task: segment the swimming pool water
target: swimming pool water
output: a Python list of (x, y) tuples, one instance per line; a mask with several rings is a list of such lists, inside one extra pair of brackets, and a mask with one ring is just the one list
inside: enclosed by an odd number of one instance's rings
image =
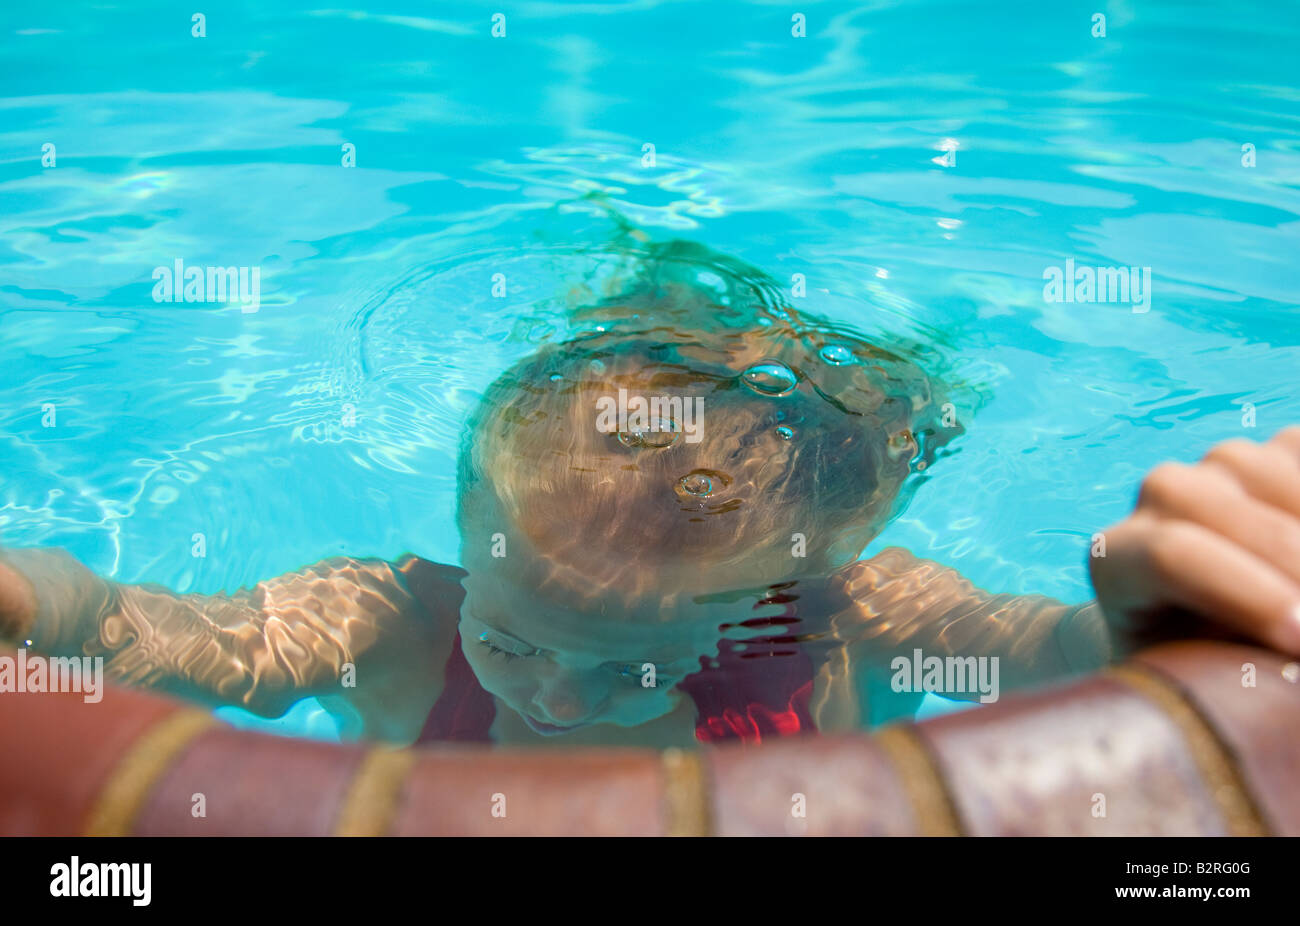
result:
[[(1164, 459), (1191, 460), (1226, 437), (1265, 437), (1300, 418), (1297, 395), (1300, 228), (1300, 7), (1293, 3), (634, 3), (385, 3), (362, 11), (300, 3), (210, 4), (203, 38), (175, 4), (5, 4), (0, 16), (0, 543), (63, 546), (103, 575), (201, 593), (236, 588), (338, 553), (457, 562), (454, 466), (459, 436), (476, 399), (502, 368), (564, 332), (564, 308), (599, 290), (612, 208), (657, 241), (683, 236), (760, 268), (784, 286), (807, 285), (794, 304), (872, 333), (888, 332), (928, 342), (983, 398), (964, 435), (871, 550), (893, 543), (958, 568), (984, 588), (1084, 600), (1089, 536), (1126, 514), (1142, 473)], [(260, 307), (153, 301), (154, 270), (185, 264), (260, 267)], [(1150, 305), (1045, 301), (1043, 271), (1070, 261), (1081, 266), (1150, 268)], [(331, 722), (304, 703), (287, 726), (329, 735)], [(806, 37), (792, 36), (793, 15), (805, 16)], [(505, 36), (491, 35), (496, 12), (505, 13)]]

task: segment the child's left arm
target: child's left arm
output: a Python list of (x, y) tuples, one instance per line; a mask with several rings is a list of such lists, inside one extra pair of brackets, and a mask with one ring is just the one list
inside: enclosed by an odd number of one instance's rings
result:
[[(1112, 640), (1100, 609), (1093, 602), (1072, 606), (1042, 595), (992, 594), (977, 587), (957, 571), (933, 561), (917, 558), (902, 548), (890, 547), (868, 560), (856, 561), (835, 574), (832, 587), (841, 601), (831, 620), (832, 635), (848, 646), (851, 661), (881, 662), (921, 649), (923, 656), (997, 657), (1001, 687), (1016, 688), (1101, 668), (1113, 659)], [(976, 697), (978, 692), (944, 692), (958, 699)]]
[(1015, 687), (1099, 668), (1159, 640), (1198, 636), (1243, 637), (1300, 656), (1300, 428), (1289, 428), (1262, 445), (1239, 439), (1216, 446), (1196, 465), (1165, 464), (1153, 470), (1144, 481), (1134, 513), (1105, 532), (1104, 555), (1092, 556), (1090, 566), (1098, 600), (1073, 607), (1043, 596), (994, 595), (977, 588), (956, 571), (893, 547), (836, 573), (834, 587), (847, 599), (832, 618), (833, 635), (853, 647), (903, 655), (918, 647), (925, 655), (998, 656), (1004, 686)]

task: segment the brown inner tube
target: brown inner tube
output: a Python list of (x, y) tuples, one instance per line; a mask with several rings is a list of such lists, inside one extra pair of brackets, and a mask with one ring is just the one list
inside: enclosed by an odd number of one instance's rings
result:
[(1067, 686), (1005, 698), (982, 709), (884, 729), (875, 735), (811, 736), (752, 747), (733, 745), (686, 750), (588, 749), (537, 751), (458, 746), (403, 749), (323, 743), (237, 731), (218, 723), (210, 714), (152, 694), (110, 686), (101, 702), (87, 705), (79, 694), (3, 694), (0, 702), (0, 831), (4, 835), (492, 835), (574, 834), (755, 835), (1300, 835), (1300, 790), (1292, 785), (1300, 760), (1300, 667), (1276, 653), (1234, 644), (1187, 641), (1147, 649), (1128, 663)]

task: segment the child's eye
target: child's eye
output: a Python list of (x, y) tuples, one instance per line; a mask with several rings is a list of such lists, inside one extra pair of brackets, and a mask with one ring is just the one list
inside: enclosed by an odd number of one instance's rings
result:
[(500, 656), (508, 661), (512, 659), (529, 657), (539, 655), (541, 650), (502, 640), (498, 643), (494, 641), (488, 633), (484, 632), (479, 635), (478, 640), (482, 645), (486, 646), (491, 654)]
[[(648, 676), (649, 670), (646, 663), (625, 663), (614, 666), (615, 671), (622, 677), (639, 681)], [(656, 687), (671, 687), (675, 680), (669, 676), (656, 672), (654, 678)]]

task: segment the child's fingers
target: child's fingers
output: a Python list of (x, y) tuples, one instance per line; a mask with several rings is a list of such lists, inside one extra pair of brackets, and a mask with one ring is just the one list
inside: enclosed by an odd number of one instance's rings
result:
[(1189, 521), (1137, 515), (1108, 530), (1106, 556), (1091, 559), (1092, 576), (1102, 609), (1113, 617), (1129, 618), (1176, 605), (1204, 616), (1208, 620), (1290, 654), (1300, 655), (1300, 583), (1216, 531)]
[(1300, 426), (1291, 426), (1280, 431), (1267, 443), (1271, 446), (1278, 447), (1289, 453), (1296, 462), (1300, 465)]
[(1267, 503), (1244, 490), (1234, 476), (1217, 466), (1186, 466), (1167, 464), (1154, 469), (1143, 483), (1139, 508), (1161, 518), (1193, 522), (1219, 534), (1268, 563), (1300, 586), (1300, 519), (1287, 511)]
[(1246, 440), (1238, 439), (1220, 443), (1210, 450), (1203, 459), (1204, 465), (1220, 468), (1232, 477), (1245, 492), (1300, 519), (1300, 446), (1293, 452), (1281, 443), (1257, 444)]

